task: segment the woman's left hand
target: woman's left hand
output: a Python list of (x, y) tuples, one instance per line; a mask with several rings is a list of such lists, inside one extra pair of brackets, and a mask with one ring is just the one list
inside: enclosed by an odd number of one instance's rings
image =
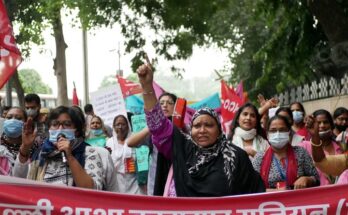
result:
[(307, 176), (303, 176), (299, 177), (295, 182), (294, 185), (294, 189), (301, 189), (305, 188), (310, 187), (312, 180), (312, 178)]

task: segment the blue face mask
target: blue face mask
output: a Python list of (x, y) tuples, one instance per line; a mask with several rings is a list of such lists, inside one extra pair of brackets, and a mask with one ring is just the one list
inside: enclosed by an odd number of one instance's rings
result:
[(75, 139), (75, 129), (55, 129), (57, 130), (50, 129), (49, 132), (49, 141), (53, 143), (56, 143), (58, 141), (58, 137), (62, 136), (63, 137), (71, 141)]
[(299, 123), (299, 122), (303, 121), (304, 115), (303, 117), (303, 112), (299, 111), (294, 111), (292, 112), (293, 118), (295, 123)]
[(101, 129), (91, 129), (90, 131), (92, 135), (97, 136), (99, 136), (103, 134), (103, 130)]
[(3, 129), (6, 136), (11, 138), (15, 138), (19, 137), (22, 133), (23, 125), (23, 121), (22, 121), (15, 119), (7, 119), (9, 120), (5, 120), (3, 125)]

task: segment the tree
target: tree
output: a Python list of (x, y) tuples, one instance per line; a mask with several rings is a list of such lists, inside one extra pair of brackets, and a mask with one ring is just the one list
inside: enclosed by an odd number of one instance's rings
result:
[(22, 86), (23, 86), (25, 94), (26, 93), (35, 93), (48, 94), (52, 94), (52, 90), (47, 84), (43, 83), (41, 78), (38, 72), (32, 69), (23, 69), (18, 72), (20, 81)]
[(132, 22), (126, 20), (122, 26), (127, 37), (133, 43), (128, 43), (129, 50), (143, 46), (145, 40), (141, 33), (141, 26), (147, 25), (159, 35), (152, 42), (158, 54), (163, 55), (168, 59), (184, 58), (190, 55), (193, 44), (203, 45), (202, 44), (215, 42), (222, 47), (229, 49), (232, 66), (228, 72), (231, 76), (230, 82), (234, 83), (238, 80), (243, 80), (247, 89), (252, 89), (251, 93), (254, 98), (261, 91), (269, 96), (288, 87), (295, 86), (323, 75), (333, 75), (338, 76), (348, 68), (347, 52), (347, 26), (348, 2), (339, 0), (307, 1), (303, 0), (297, 1), (245, 0), (247, 1), (227, 0), (195, 1), (179, 1), (169, 0), (161, 1), (151, 0), (149, 1), (126, 1), (127, 6), (132, 10), (135, 15), (126, 17)]
[(107, 75), (109, 76), (105, 76), (102, 81), (98, 89), (100, 89), (108, 87), (116, 84), (117, 83), (115, 75)]
[(18, 43), (22, 45), (22, 50), (24, 56), (28, 56), (30, 52), (30, 47), (31, 43), (41, 44), (44, 42), (41, 34), (45, 28), (50, 28), (55, 39), (56, 45), (56, 56), (54, 59), (54, 65), (55, 75), (57, 76), (58, 94), (58, 99), (57, 103), (60, 105), (68, 105), (67, 91), (66, 68), (65, 49), (67, 48), (67, 44), (65, 43), (63, 29), (61, 19), (61, 14), (63, 9), (69, 12), (72, 10), (78, 9), (79, 12), (77, 17), (71, 23), (77, 25), (81, 21), (82, 28), (86, 29), (97, 26), (104, 25), (110, 25), (120, 18), (117, 14), (120, 5), (118, 1), (110, 1), (108, 4), (103, 1), (83, 0), (78, 1), (72, 0), (40, 0), (36, 1), (28, 0), (7, 1), (9, 6), (13, 20), (15, 20), (19, 27), (20, 31), (17, 37)]
[[(246, 90), (251, 88), (251, 97), (255, 97), (259, 91), (269, 96), (288, 87), (295, 86), (326, 74), (338, 76), (348, 68), (347, 51), (348, 2), (340, 0), (324, 0), (320, 1), (306, 0), (295, 1), (249, 0), (242, 1), (231, 0), (190, 1), (186, 0), (148, 0), (144, 1), (128, 0), (124, 1), (62, 0), (48, 0), (44, 1), (16, 0), (18, 6), (16, 16), (21, 24), (21, 38), (31, 42), (28, 38), (41, 42), (37, 33), (46, 25), (51, 27), (56, 38), (57, 50), (55, 65), (56, 75), (65, 75), (65, 60), (64, 53), (66, 46), (61, 28), (60, 17), (60, 9), (78, 9), (79, 13), (75, 20), (81, 21), (82, 27), (86, 29), (103, 25), (108, 26), (116, 22), (120, 23), (123, 35), (127, 39), (125, 43), (127, 52), (134, 53), (133, 70), (142, 62), (143, 48), (147, 43), (151, 43), (157, 54), (169, 60), (184, 59), (191, 55), (193, 45), (200, 45), (216, 43), (221, 47), (229, 49), (231, 64), (226, 72), (231, 75), (230, 82), (235, 83), (240, 80), (244, 80)], [(150, 30), (156, 34), (153, 38), (149, 38), (147, 32)]]

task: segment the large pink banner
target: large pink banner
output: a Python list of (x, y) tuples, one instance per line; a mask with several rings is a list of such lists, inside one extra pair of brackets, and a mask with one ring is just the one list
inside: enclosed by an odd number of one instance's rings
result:
[(240, 214), (242, 215), (287, 214), (331, 214), (347, 214), (348, 210), (347, 200), (348, 194), (348, 185), (341, 185), (322, 187), (293, 191), (285, 191), (272, 193), (216, 198), (171, 198), (125, 195), (106, 192), (82, 189), (53, 186), (42, 184), (30, 184), (26, 181), (7, 177), (0, 177), (0, 213), (5, 214), (73, 214), (96, 215), (105, 215), (109, 214), (120, 215), (224, 215)]

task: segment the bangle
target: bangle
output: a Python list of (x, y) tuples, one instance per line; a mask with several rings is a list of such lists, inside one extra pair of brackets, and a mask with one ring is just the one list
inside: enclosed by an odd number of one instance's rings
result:
[(322, 145), (322, 141), (320, 141), (320, 144), (315, 144), (311, 141), (313, 140), (309, 141), (311, 142), (311, 145), (317, 147), (321, 147)]
[(20, 148), (19, 151), (20, 156), (22, 156), (24, 158), (29, 158), (30, 151), (28, 154), (24, 154), (21, 150)]
[(154, 92), (153, 91), (149, 91), (147, 92), (143, 91), (142, 94), (145, 95), (154, 94)]

